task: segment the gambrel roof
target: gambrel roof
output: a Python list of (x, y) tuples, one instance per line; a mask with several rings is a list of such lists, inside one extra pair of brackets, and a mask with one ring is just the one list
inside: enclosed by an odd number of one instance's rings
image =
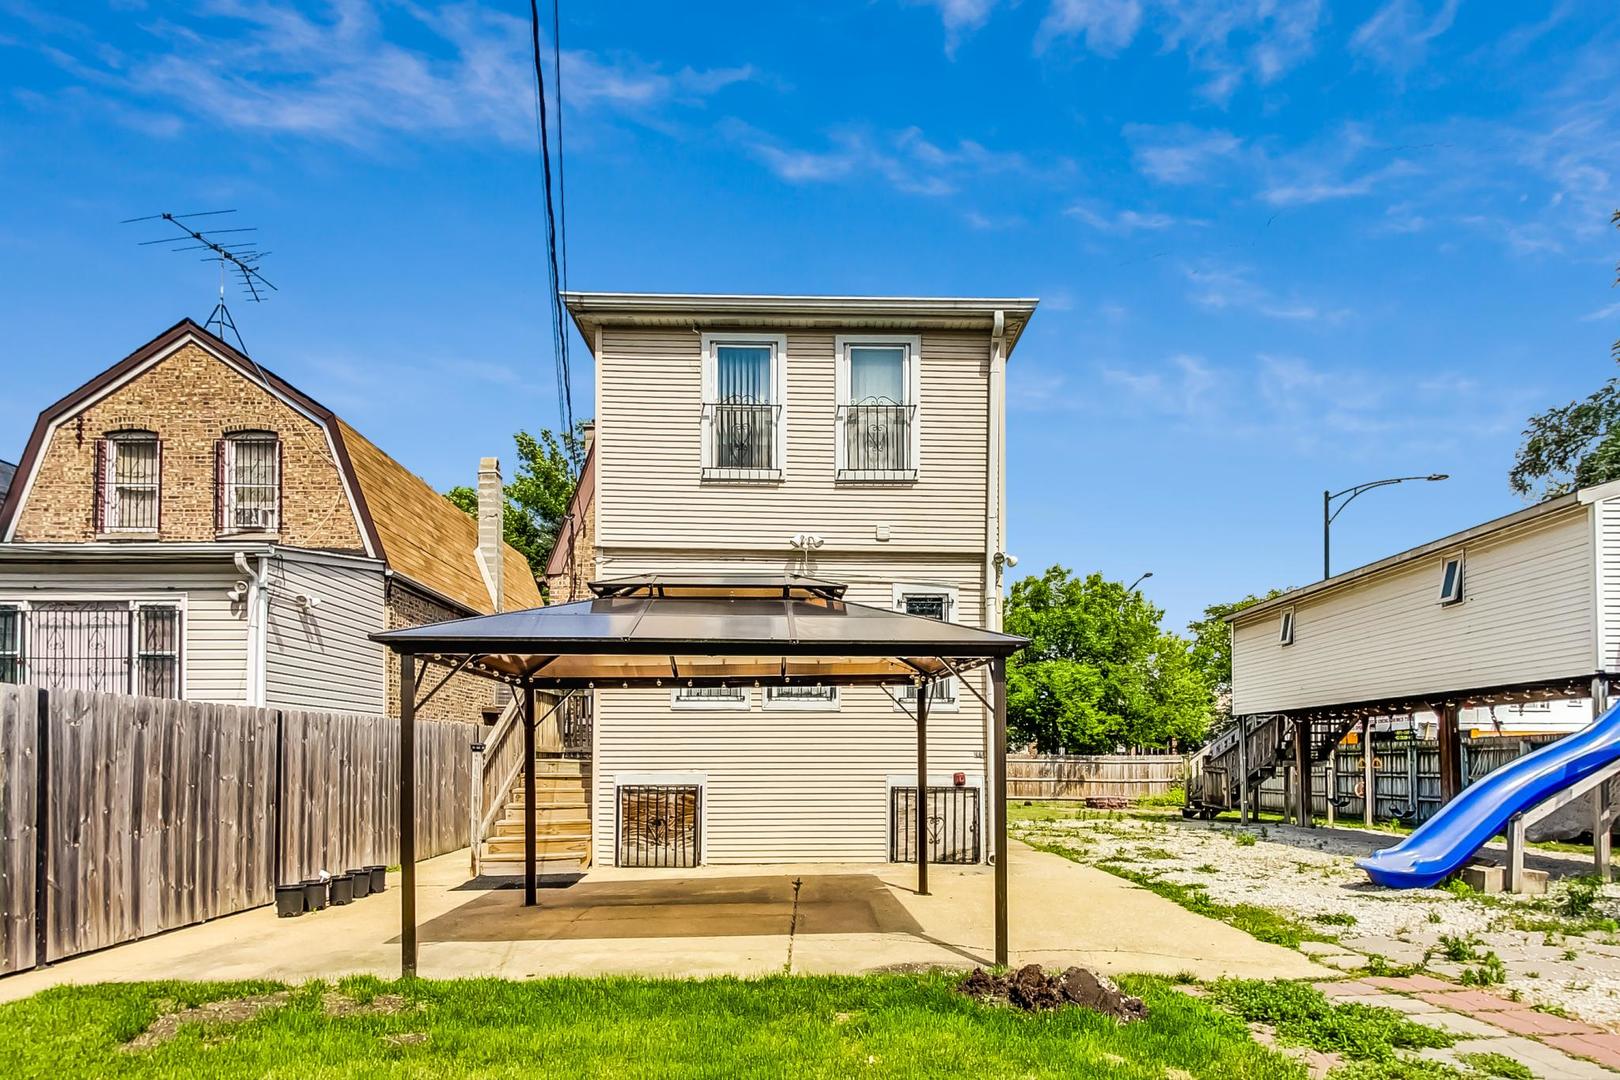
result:
[[(188, 344), (194, 344), (280, 398), (325, 431), (368, 555), (385, 561), (395, 574), (475, 615), (492, 613), (493, 605), (478, 562), (476, 521), (318, 402), (189, 319), (185, 319), (42, 411), (29, 439), (10, 490), (0, 505), (0, 542), (12, 542), (17, 519), (54, 427)], [(506, 609), (523, 609), (541, 604), (540, 592), (524, 556), (509, 545), (503, 547)]]

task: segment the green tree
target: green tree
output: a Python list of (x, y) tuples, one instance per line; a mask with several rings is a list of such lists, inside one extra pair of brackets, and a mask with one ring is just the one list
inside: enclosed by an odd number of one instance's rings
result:
[(1008, 716), (1010, 741), (1035, 744), (1039, 752), (1099, 753), (1122, 747), (1166, 747), (1203, 738), (1213, 712), (1210, 688), (1186, 638), (1160, 628), (1163, 612), (1134, 591), (1094, 573), (1081, 580), (1059, 565), (1013, 584), (1005, 612), (1005, 630), (1031, 640), (1008, 664)]
[[(1613, 377), (1584, 399), (1551, 408), (1529, 419), (1509, 477), (1510, 488), (1517, 494), (1528, 497), (1539, 492), (1540, 498), (1550, 498), (1578, 488), (1620, 479), (1620, 377)], [(1620, 362), (1620, 340), (1611, 347), (1615, 359)], [(1620, 209), (1610, 219), (1620, 228)], [(1620, 285), (1620, 265), (1615, 283)]]
[[(519, 461), (512, 479), (505, 484), (504, 539), (525, 556), (535, 577), (542, 580), (545, 564), (555, 543), (577, 482), (572, 463), (575, 458), (583, 458), (583, 432), (579, 428), (560, 437), (550, 429), (542, 429), (538, 439), (521, 430), (514, 435)], [(476, 516), (478, 499), (475, 487), (456, 486), (445, 495), (468, 514)]]
[(1249, 595), (1235, 602), (1219, 603), (1206, 607), (1202, 618), (1189, 624), (1188, 629), (1193, 637), (1190, 653), (1192, 661), (1199, 669), (1213, 694), (1217, 726), (1222, 726), (1230, 717), (1232, 666), (1230, 630), (1225, 620), (1227, 616), (1279, 595), (1286, 590), (1274, 589), (1263, 595)]

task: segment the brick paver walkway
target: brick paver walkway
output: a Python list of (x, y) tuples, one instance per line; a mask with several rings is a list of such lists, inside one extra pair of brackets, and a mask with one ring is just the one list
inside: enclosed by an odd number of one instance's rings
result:
[(1411, 1015), (1416, 1020), (1465, 1036), (1451, 1048), (1425, 1051), (1424, 1055), (1455, 1064), (1460, 1055), (1481, 1052), (1498, 1052), (1523, 1063), (1537, 1076), (1555, 1080), (1615, 1080), (1615, 1070), (1620, 1071), (1620, 1035), (1584, 1022), (1539, 1011), (1487, 991), (1467, 988), (1424, 975), (1401, 977), (1377, 977), (1318, 983), (1317, 988), (1331, 999), (1386, 1006)]

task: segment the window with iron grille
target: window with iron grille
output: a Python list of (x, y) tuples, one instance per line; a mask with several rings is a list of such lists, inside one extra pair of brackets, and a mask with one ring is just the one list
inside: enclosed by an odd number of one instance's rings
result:
[[(978, 863), (981, 858), (980, 829), (980, 797), (978, 787), (930, 786), (927, 790), (927, 834), (929, 863)], [(890, 857), (891, 862), (916, 862), (916, 790), (914, 786), (891, 788)]]
[(748, 691), (740, 686), (680, 687), (672, 691), (672, 706), (679, 707), (723, 709), (749, 709), (750, 703)]
[(701, 862), (701, 786), (694, 784), (635, 784), (617, 786), (615, 865), (634, 867), (695, 867)]
[(39, 601), (0, 605), (0, 681), (32, 684), (51, 689), (77, 689), (100, 692), (174, 698), (182, 697), (181, 664), (182, 623), (179, 606), (163, 602), (96, 601)]
[(764, 704), (766, 708), (837, 709), (840, 703), (838, 688), (834, 686), (806, 685), (791, 685), (787, 686), (770, 686), (765, 689)]
[[(956, 592), (946, 587), (936, 586), (896, 584), (894, 588), (894, 607), (907, 614), (954, 623), (956, 600)], [(929, 704), (931, 708), (937, 706), (953, 707), (957, 704), (956, 681), (953, 677), (929, 683)], [(908, 685), (901, 688), (900, 700), (908, 704), (917, 701), (916, 686)]]
[(704, 361), (704, 392), (702, 422), (702, 476), (706, 479), (737, 480), (773, 480), (781, 478), (785, 440), (783, 427), (785, 338), (779, 336), (705, 335), (703, 339)]
[(281, 443), (272, 432), (243, 432), (226, 437), (218, 443), (219, 515), (221, 532), (277, 532), (280, 524), (281, 480)]
[(908, 481), (916, 478), (919, 445), (917, 422), (920, 342), (916, 336), (889, 336), (837, 339), (836, 477), (841, 480)]
[(116, 532), (155, 532), (159, 528), (161, 455), (160, 443), (154, 432), (131, 432), (114, 433), (97, 443), (98, 488), (97, 501), (97, 531)]

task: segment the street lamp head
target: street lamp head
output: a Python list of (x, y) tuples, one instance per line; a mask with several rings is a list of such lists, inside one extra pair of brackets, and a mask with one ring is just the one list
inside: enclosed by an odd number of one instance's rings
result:
[(1142, 574), (1142, 580), (1153, 577), (1153, 571), (1147, 571)]
[(1433, 482), (1449, 479), (1449, 474), (1435, 473), (1426, 477), (1426, 480)]

